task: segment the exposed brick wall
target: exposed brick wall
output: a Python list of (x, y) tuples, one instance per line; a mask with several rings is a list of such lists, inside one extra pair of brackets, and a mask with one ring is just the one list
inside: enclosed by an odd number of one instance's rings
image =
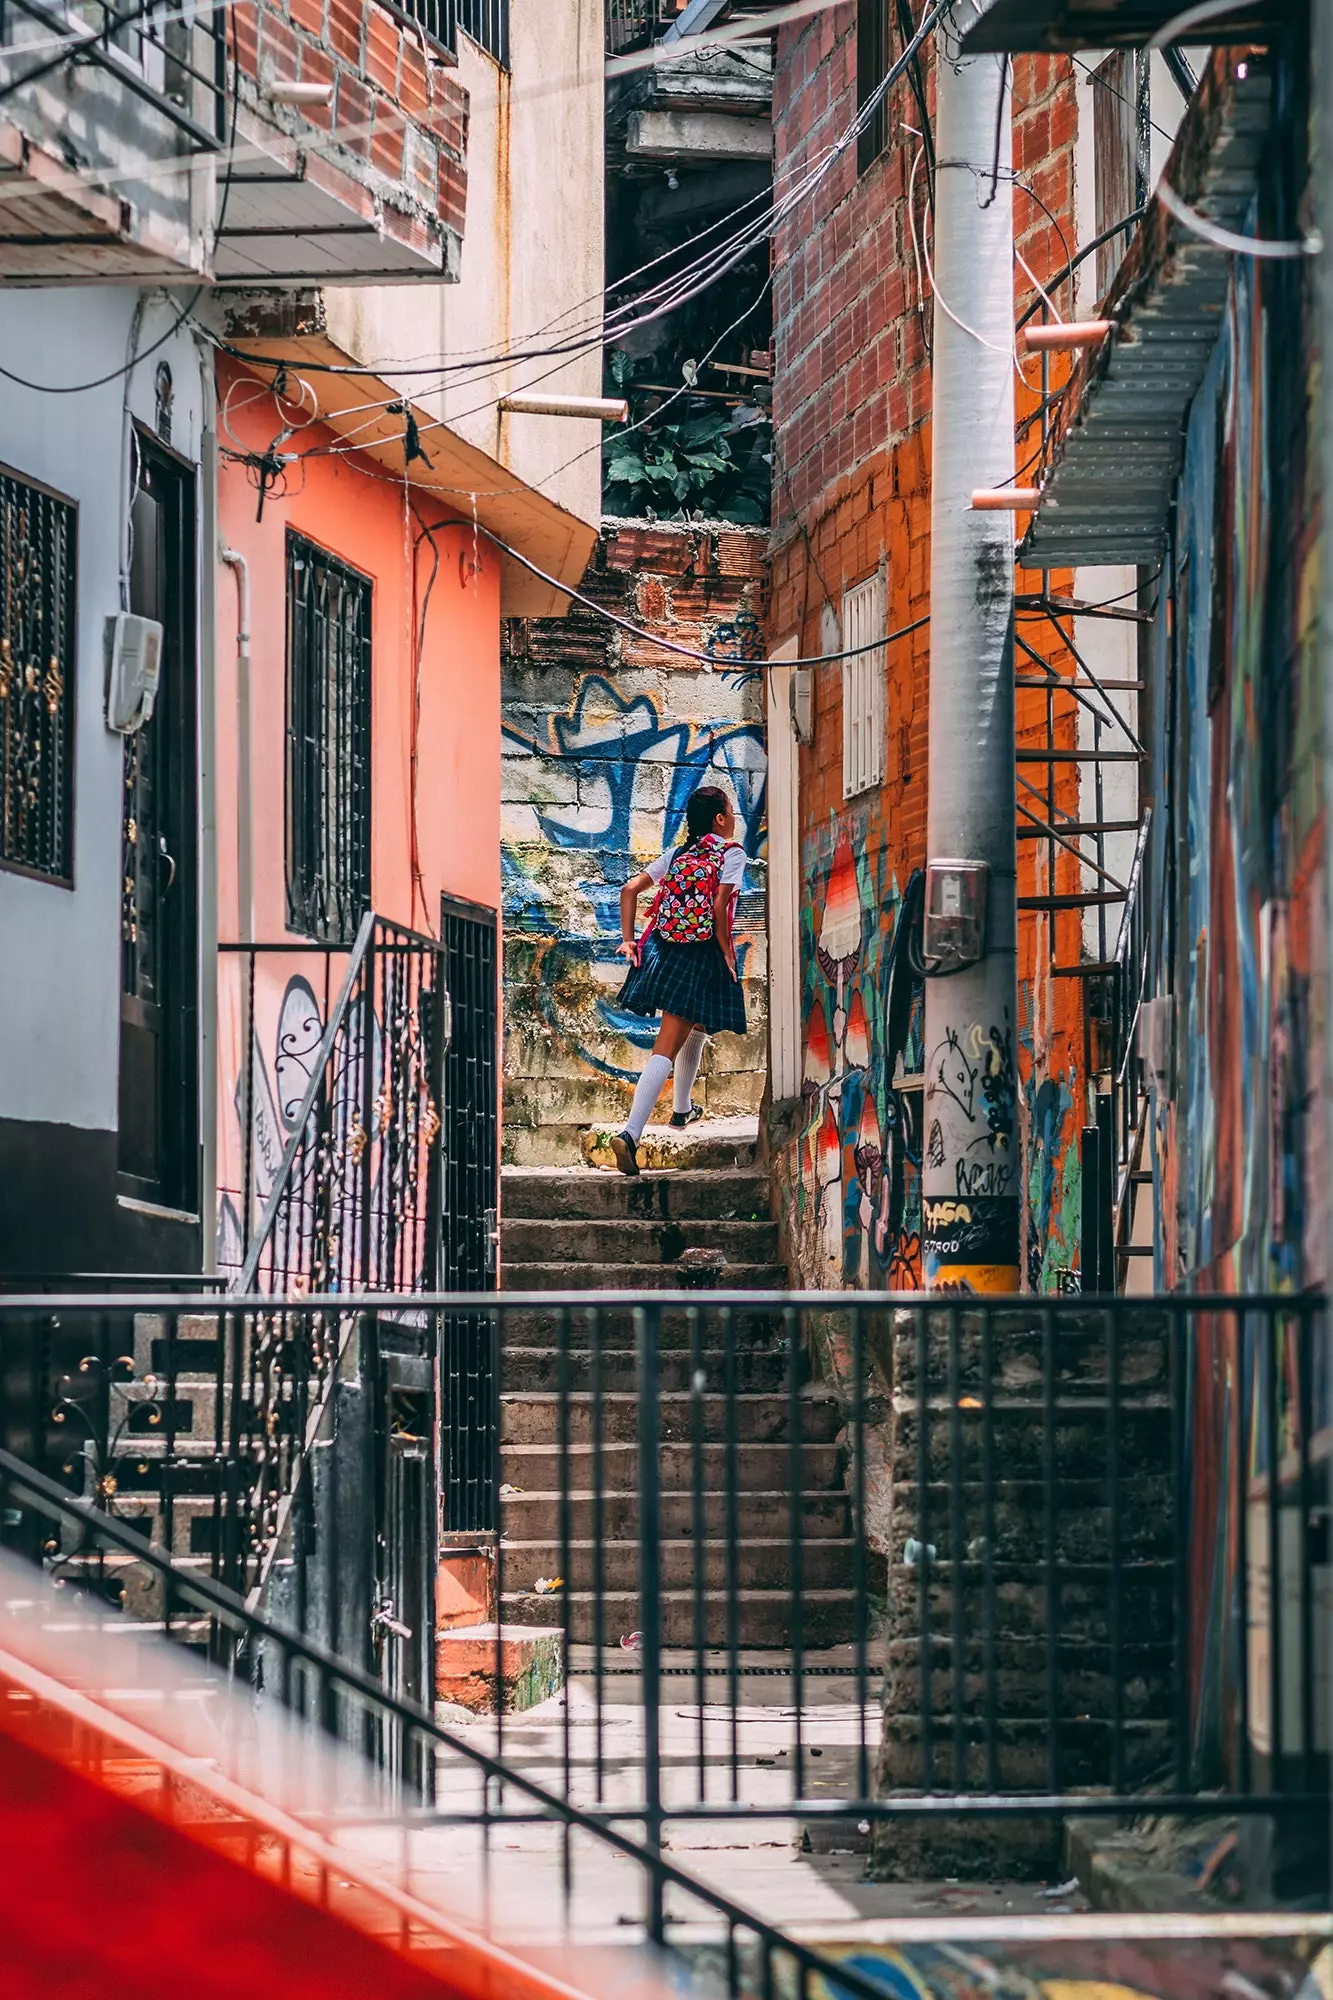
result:
[[(230, 12), (233, 54), (240, 71), (242, 103), (276, 133), (299, 141), (310, 129), (339, 132), (328, 166), (341, 159), (356, 187), (367, 187), (393, 208), (417, 212), (462, 238), (466, 212), (468, 97), (450, 61), (418, 33), (370, 0), (237, 0)], [(273, 106), (265, 100), (264, 90), (274, 80), (332, 84), (334, 93), (329, 106)]]
[(751, 860), (736, 927), (750, 1033), (743, 1040), (724, 1034), (710, 1044), (695, 1096), (714, 1117), (757, 1112), (767, 1074), (764, 807), (763, 687), (752, 657), (761, 650), (765, 568), (763, 531), (711, 526), (608, 522), (583, 582), (588, 597), (645, 630), (719, 658), (713, 671), (576, 605), (563, 620), (514, 621), (506, 629), (502, 690), (504, 738), (502, 825), (505, 891), (505, 1156), (517, 1164), (577, 1160), (585, 1133), (621, 1123), (656, 1023), (629, 1024), (615, 1009), (625, 962), (616, 959), (621, 885), (677, 839), (688, 794), (710, 778), (725, 785), (735, 799)]
[[(930, 370), (927, 348), (931, 303), (912, 238), (926, 228), (927, 192), (915, 101), (901, 84), (891, 100), (887, 149), (861, 177), (850, 146), (790, 218), (775, 242), (775, 462), (770, 641), (797, 639), (802, 656), (837, 650), (842, 592), (884, 564), (890, 634), (929, 614)], [(802, 1003), (806, 1035), (833, 1044), (831, 1071), (819, 1050), (808, 1060), (805, 1105), (778, 1136), (777, 1175), (794, 1274), (812, 1283), (915, 1283), (914, 1168), (894, 1151), (905, 1143), (892, 1081), (921, 1063), (918, 1022), (905, 1050), (888, 1047), (884, 989), (900, 895), (925, 859), (929, 709), (929, 626), (899, 638), (888, 648), (886, 776), (882, 786), (849, 802), (842, 798), (842, 664), (814, 668), (814, 741), (800, 752), (800, 833), (802, 844)], [(1043, 1243), (1030, 1231), (1029, 1275), (1046, 1281), (1076, 1257), (1077, 1133), (1084, 1112), (1080, 982), (1046, 978), (1050, 964), (1079, 962), (1080, 916), (1073, 912), (1020, 914), (1021, 1029), (1029, 1208), (1043, 1218)], [(1015, 174), (1015, 227), (1018, 250), (1043, 284), (1073, 249), (1075, 78), (1068, 60), (1039, 57), (1015, 62)], [(847, 5), (780, 31), (774, 84), (775, 172), (779, 191), (848, 128), (856, 114), (856, 7)], [(846, 894), (853, 868), (863, 911), (863, 949), (841, 997), (819, 964), (819, 929), (828, 902)], [(838, 1083), (838, 1041), (849, 1025), (854, 987), (869, 1025), (869, 1063), (852, 1091)], [(1048, 744), (1045, 694), (1019, 691), (1018, 739), (1032, 749)], [(1024, 617), (1019, 629), (1035, 651), (1066, 675), (1073, 664), (1050, 624)], [(1019, 896), (1045, 892), (1046, 846), (1019, 842)], [(1073, 702), (1057, 696), (1054, 742), (1070, 747), (1077, 733)], [(1056, 766), (1057, 807), (1077, 805), (1077, 766)], [(1055, 890), (1076, 890), (1077, 863), (1059, 854)], [(1016, 419), (1036, 408), (1040, 393), (1016, 387)], [(922, 56), (927, 98), (933, 112), (933, 65), (928, 45)], [(1020, 267), (1015, 290), (1020, 311), (1034, 294)], [(1019, 591), (1040, 591), (1042, 578), (1018, 573)], [(1045, 793), (1045, 767), (1022, 772)], [(1019, 650), (1020, 673), (1040, 670)]]

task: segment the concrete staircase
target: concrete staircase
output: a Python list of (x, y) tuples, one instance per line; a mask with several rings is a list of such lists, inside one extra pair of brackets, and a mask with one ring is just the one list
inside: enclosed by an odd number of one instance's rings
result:
[[(505, 1317), (501, 1409), (505, 1620), (548, 1625), (561, 1598), (534, 1590), (538, 1578), (565, 1577), (571, 1639), (613, 1645), (640, 1627), (638, 1465), (639, 1407), (632, 1312), (615, 1306), (570, 1311), (567, 1353), (562, 1363), (558, 1314), (550, 1308), (511, 1311)], [(661, 1616), (664, 1644), (682, 1648), (696, 1641), (696, 1581), (702, 1577), (706, 1645), (727, 1643), (729, 1598), (736, 1592), (738, 1643), (746, 1649), (786, 1647), (791, 1639), (790, 1505), (793, 1414), (784, 1316), (769, 1309), (735, 1311), (729, 1365), (720, 1312), (701, 1313), (695, 1354), (687, 1309), (664, 1308), (660, 1323)], [(637, 1180), (586, 1168), (507, 1168), (503, 1175), (502, 1274), (507, 1292), (678, 1289), (694, 1252), (725, 1259), (710, 1285), (733, 1290), (779, 1289), (785, 1284), (765, 1174), (732, 1142), (711, 1153), (706, 1140), (694, 1140), (681, 1168), (644, 1172)], [(804, 1643), (819, 1647), (852, 1637), (852, 1547), (839, 1407), (832, 1396), (807, 1382), (803, 1358), (798, 1402), (803, 1548), (801, 1607)], [(567, 1464), (562, 1468), (559, 1393), (563, 1366), (569, 1392)], [(596, 1622), (596, 1522), (600, 1484), (602, 1626)], [(560, 1539), (562, 1471), (569, 1504), (568, 1562)], [(594, 1334), (601, 1394), (600, 1450), (593, 1407)], [(728, 1514), (735, 1522), (735, 1557), (727, 1559)], [(734, 1465), (734, 1493), (728, 1494), (728, 1456)], [(702, 1507), (703, 1545), (693, 1532)], [(696, 1396), (696, 1365), (705, 1385)]]

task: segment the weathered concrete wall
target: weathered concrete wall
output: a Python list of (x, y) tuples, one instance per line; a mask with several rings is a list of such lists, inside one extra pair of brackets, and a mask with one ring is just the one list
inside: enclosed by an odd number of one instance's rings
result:
[(585, 1129), (622, 1119), (656, 1025), (619, 1012), (619, 891), (626, 879), (678, 838), (690, 792), (709, 779), (731, 791), (750, 862), (736, 930), (750, 1031), (745, 1040), (723, 1035), (709, 1046), (695, 1095), (715, 1117), (756, 1111), (766, 1078), (765, 761), (760, 643), (766, 536), (763, 530), (609, 522), (583, 585), (588, 596), (636, 624), (716, 657), (717, 669), (688, 661), (575, 605), (566, 620), (512, 622), (503, 663), (504, 758), (502, 804), (506, 1029), (504, 1157), (530, 1164), (576, 1159)]
[[(440, 356), (440, 376), (405, 375), (402, 385), (456, 432), (587, 523), (600, 518), (601, 461), (599, 425), (578, 418), (503, 414), (499, 399), (522, 390), (593, 397), (601, 393), (600, 291), (606, 277), (603, 231), (603, 15), (600, 0), (510, 0), (510, 69), (506, 70), (465, 34), (459, 35), (457, 80), (467, 95), (465, 248), (458, 283), (350, 288), (328, 298), (330, 332), (340, 345), (393, 377), (395, 361), (418, 366), (423, 357)], [(587, 336), (562, 364), (539, 356), (558, 326), (562, 341)], [(494, 360), (512, 348), (517, 359)]]

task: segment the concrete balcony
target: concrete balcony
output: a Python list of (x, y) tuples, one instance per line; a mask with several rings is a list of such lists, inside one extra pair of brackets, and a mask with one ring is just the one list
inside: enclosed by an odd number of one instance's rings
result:
[(218, 226), (212, 273), (219, 284), (255, 286), (383, 282), (428, 275), (451, 279), (459, 273), (466, 200), (467, 94), (458, 81), (452, 52), (417, 24), (372, 0), (260, 0), (232, 11), (236, 142), (229, 180), (219, 179)]
[(7, 0), (0, 13), (0, 279), (11, 283), (196, 282), (207, 274), (217, 154), (227, 143), (226, 80), (219, 13), (151, 0), (138, 20), (116, 26), (112, 6), (76, 9), (39, 0)]

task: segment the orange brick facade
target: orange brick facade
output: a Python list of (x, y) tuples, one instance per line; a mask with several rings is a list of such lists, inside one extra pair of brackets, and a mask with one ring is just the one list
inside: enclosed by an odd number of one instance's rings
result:
[[(298, 136), (307, 122), (337, 134), (331, 168), (339, 150), (371, 166), (386, 184), (380, 191), (391, 198), (386, 222), (393, 229), (392, 195), (405, 188), (415, 202), (461, 238), (466, 218), (468, 97), (449, 60), (430, 51), (421, 33), (376, 5), (344, 0), (237, 0), (231, 11), (232, 53), (242, 75), (260, 88), (274, 78), (331, 87), (329, 105), (312, 104), (284, 113), (285, 125)], [(357, 183), (347, 180), (352, 207), (357, 207)]]
[[(903, 80), (890, 97), (887, 149), (858, 177), (855, 146), (847, 146), (775, 240), (775, 461), (770, 643), (796, 640), (801, 656), (838, 653), (842, 592), (883, 567), (888, 631), (884, 783), (844, 801), (841, 662), (812, 669), (811, 740), (800, 751), (802, 1097), (775, 1121), (775, 1156), (792, 1275), (803, 1282), (912, 1288), (918, 1281), (922, 998), (905, 1011), (900, 917), (925, 863), (929, 705), (931, 310), (923, 234), (929, 223), (926, 157), (915, 100)], [(1080, 962), (1080, 911), (1023, 911), (1020, 917), (1020, 1017), (1027, 1281), (1050, 1286), (1078, 1262), (1078, 1130), (1085, 1112), (1080, 980), (1048, 978), (1049, 967)], [(1075, 74), (1065, 59), (1020, 58), (1015, 65), (1014, 159), (1016, 252), (1045, 285), (1073, 251)], [(848, 129), (856, 113), (856, 14), (850, 5), (780, 33), (775, 78), (775, 158), (779, 195)], [(1065, 697), (1026, 690), (1018, 693), (1018, 741), (1032, 754), (1075, 744), (1077, 711)], [(1019, 839), (1019, 896), (1078, 893), (1078, 863), (1061, 854), (1054, 885), (1046, 883), (1047, 844)], [(1018, 793), (1043, 818), (1053, 770), (1057, 810), (1074, 810), (1078, 765), (1019, 764), (1043, 798)], [(1021, 611), (1020, 638), (1061, 673), (1072, 665), (1050, 620)], [(1018, 420), (1039, 405), (1039, 363), (1023, 367), (1033, 389), (1015, 387)], [(860, 948), (838, 924), (859, 903)], [(1019, 263), (1016, 309), (1036, 296)], [(1018, 592), (1041, 592), (1043, 578), (1017, 573)], [(1020, 680), (1043, 671), (1019, 646)], [(924, 87), (933, 112), (932, 62), (923, 51)], [(1051, 591), (1069, 591), (1068, 576), (1049, 579)], [(1015, 465), (1037, 447), (1035, 426)]]

